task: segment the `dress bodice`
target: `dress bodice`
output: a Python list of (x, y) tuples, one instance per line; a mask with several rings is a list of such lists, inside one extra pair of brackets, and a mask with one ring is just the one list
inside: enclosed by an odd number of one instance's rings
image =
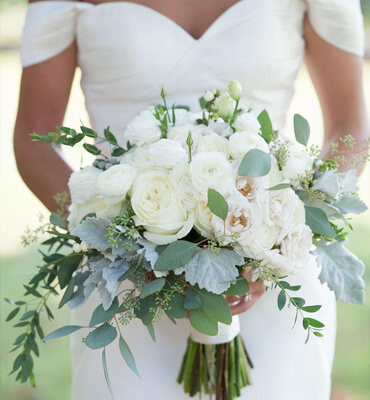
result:
[(214, 88), (223, 88), (231, 78), (241, 81), (244, 91), (245, 106), (253, 106), (257, 111), (263, 107), (268, 110), (277, 129), (283, 128), (286, 113), (293, 94), (295, 78), (304, 56), (303, 20), (306, 11), (316, 32), (327, 41), (343, 50), (360, 55), (363, 50), (362, 17), (358, 0), (240, 0), (220, 16), (199, 39), (195, 39), (175, 22), (149, 7), (129, 2), (114, 2), (97, 5), (73, 1), (42, 1), (29, 4), (21, 45), (21, 56), (24, 67), (41, 62), (61, 52), (76, 39), (78, 46), (78, 63), (82, 71), (82, 86), (92, 126), (99, 131), (109, 124), (119, 138), (127, 122), (150, 103), (158, 101), (161, 87), (165, 87), (170, 100), (197, 108), (197, 99), (202, 92)]

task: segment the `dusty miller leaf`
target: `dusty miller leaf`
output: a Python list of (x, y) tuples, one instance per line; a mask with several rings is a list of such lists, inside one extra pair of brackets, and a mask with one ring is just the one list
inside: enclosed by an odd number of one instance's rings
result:
[(338, 201), (334, 203), (335, 207), (337, 207), (341, 213), (345, 214), (350, 213), (355, 214), (359, 214), (367, 210), (367, 206), (358, 196), (349, 194), (343, 194)]
[(99, 218), (88, 218), (80, 223), (74, 230), (73, 234), (79, 237), (83, 241), (85, 241), (90, 244), (92, 248), (101, 251), (105, 251), (110, 247), (106, 237), (107, 233), (107, 229), (110, 224), (110, 220), (104, 217), (97, 219)]

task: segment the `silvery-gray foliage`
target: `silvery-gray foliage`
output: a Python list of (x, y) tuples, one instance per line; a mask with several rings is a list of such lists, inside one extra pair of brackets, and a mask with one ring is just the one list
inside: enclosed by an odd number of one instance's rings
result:
[(353, 192), (357, 192), (359, 189), (357, 185), (357, 181), (358, 179), (356, 170), (352, 169), (344, 173), (338, 173), (337, 175), (339, 180), (341, 191), (341, 193)]
[(238, 269), (236, 267), (244, 264), (244, 259), (233, 251), (228, 249), (220, 249), (219, 253), (217, 254), (208, 249), (202, 249), (201, 251), (197, 252), (189, 262), (183, 268), (179, 268), (174, 272), (179, 273), (185, 272), (185, 279), (192, 285), (198, 284), (199, 287), (216, 294), (220, 294), (227, 290), (239, 275)]
[(84, 294), (87, 299), (96, 288), (97, 288), (102, 300), (103, 307), (106, 311), (110, 307), (117, 292), (120, 283), (118, 280), (129, 267), (127, 260), (116, 260), (113, 264), (110, 260), (103, 258), (94, 262), (90, 262), (89, 266), (93, 271), (86, 281), (84, 283)]
[(77, 286), (77, 289), (73, 294), (71, 298), (68, 302), (68, 306), (71, 310), (79, 307), (84, 304), (84, 303), (86, 299), (84, 293), (84, 283), (91, 274), (91, 271), (85, 271), (83, 272), (77, 272), (75, 276), (75, 286)]
[(74, 229), (73, 234), (79, 237), (83, 241), (85, 241), (90, 244), (93, 249), (100, 251), (104, 251), (109, 248), (109, 244), (106, 237), (107, 233), (107, 229), (111, 223), (109, 219), (103, 217), (101, 218), (90, 217), (83, 221)]
[(345, 214), (350, 213), (355, 214), (359, 214), (367, 210), (367, 206), (357, 195), (353, 195), (348, 193), (347, 194), (343, 194), (339, 199), (339, 200), (334, 203), (335, 207), (337, 207), (341, 213)]
[(142, 248), (136, 252), (140, 254), (144, 251), (145, 251), (144, 256), (145, 260), (150, 263), (151, 268), (153, 269), (155, 264), (158, 259), (159, 255), (156, 250), (157, 245), (153, 243), (152, 243), (145, 239), (141, 237), (137, 239), (137, 242)]
[(337, 194), (338, 194), (340, 189), (340, 185), (339, 180), (336, 174), (333, 170), (329, 170), (324, 173), (317, 179), (313, 185), (313, 189), (315, 190), (319, 190), (329, 196), (333, 198), (336, 198)]
[(299, 193), (300, 200), (301, 199), (306, 206), (319, 208), (323, 211), (324, 211), (328, 218), (337, 214), (338, 214), (339, 210), (331, 204), (328, 203), (322, 200), (314, 198), (315, 199), (310, 199), (308, 193), (301, 191)]
[(327, 283), (329, 288), (335, 292), (336, 299), (345, 303), (358, 304), (364, 304), (365, 284), (362, 278), (365, 268), (364, 263), (348, 250), (344, 246), (343, 242), (336, 242), (332, 244), (328, 244), (322, 241), (322, 245), (316, 249), (314, 253), (318, 256), (318, 263), (323, 266), (319, 278), (322, 283)]

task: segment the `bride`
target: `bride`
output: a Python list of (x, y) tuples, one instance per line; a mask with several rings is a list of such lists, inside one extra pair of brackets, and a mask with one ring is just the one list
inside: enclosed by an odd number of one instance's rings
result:
[[(231, 79), (238, 79), (243, 85), (247, 107), (251, 105), (257, 111), (266, 106), (277, 130), (284, 127), (285, 115), (290, 103), (298, 70), (305, 59), (321, 104), (325, 122), (325, 140), (323, 155), (329, 154), (331, 142), (350, 132), (360, 143), (368, 133), (362, 88), (362, 68), (363, 36), (362, 17), (358, 0), (180, 0), (90, 1), (30, 1), (21, 46), (23, 70), (19, 107), (14, 140), (18, 168), (25, 182), (50, 211), (56, 208), (53, 197), (56, 193), (65, 191), (71, 171), (60, 155), (51, 154), (47, 146), (35, 145), (30, 153), (29, 133), (33, 131), (43, 134), (62, 124), (76, 66), (82, 69), (82, 86), (91, 123), (95, 130), (100, 131), (109, 124), (112, 131), (123, 140), (124, 127), (140, 110), (158, 99), (160, 88), (165, 87), (170, 101), (196, 106), (194, 99), (206, 89), (221, 88)], [(233, 305), (233, 313), (241, 313), (241, 332), (256, 366), (253, 372), (254, 385), (243, 390), (241, 398), (255, 400), (328, 400), (330, 396), (330, 379), (335, 343), (335, 323), (336, 313), (334, 295), (316, 279), (319, 271), (305, 271), (296, 281), (304, 282), (301, 295), (314, 304), (323, 304), (319, 317), (328, 327), (322, 340), (311, 340), (304, 346), (305, 333), (299, 329), (291, 330), (294, 317), (293, 310), (278, 311), (273, 291), (264, 292), (258, 283), (251, 285), (252, 301)], [(110, 346), (107, 356), (115, 399), (125, 400), (188, 399), (175, 380), (188, 335), (187, 321), (183, 320), (176, 326), (165, 320), (156, 328), (157, 344), (153, 343), (139, 320), (125, 328), (127, 341), (134, 353), (143, 380), (138, 379), (123, 363), (117, 351)], [(100, 353), (85, 348), (77, 333), (72, 340), (73, 376), (73, 400), (108, 400), (110, 396), (104, 380)], [(82, 311), (73, 312), (72, 318), (80, 324), (88, 320), (95, 306), (92, 298)]]

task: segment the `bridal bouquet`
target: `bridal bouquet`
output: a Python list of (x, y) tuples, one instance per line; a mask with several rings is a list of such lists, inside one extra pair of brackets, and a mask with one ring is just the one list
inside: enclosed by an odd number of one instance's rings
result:
[[(348, 214), (363, 212), (367, 208), (357, 194), (355, 171), (340, 173), (338, 168), (346, 153), (333, 143), (333, 160), (319, 160), (317, 147), (307, 147), (310, 131), (307, 121), (300, 114), (294, 117), (296, 143), (291, 143), (274, 131), (267, 112), (263, 111), (256, 117), (253, 110), (240, 108), (241, 85), (233, 80), (225, 93), (218, 90), (206, 92), (200, 100), (201, 111), (193, 113), (185, 106), (167, 106), (166, 93), (161, 90), (162, 104), (156, 104), (143, 111), (128, 124), (123, 136), (128, 142), (123, 145), (107, 127), (102, 135), (82, 125), (78, 131), (63, 126), (47, 135), (31, 134), (33, 139), (55, 145), (80, 146), (97, 157), (92, 164), (72, 173), (69, 182), (71, 204), (64, 195), (57, 196), (61, 207), (42, 228), (50, 236), (42, 244), (48, 251), (41, 251), (44, 263), (24, 288), (30, 301), (8, 301), (15, 306), (7, 320), (13, 319), (22, 310), (17, 326), (25, 330), (13, 343), (19, 354), (15, 359), (13, 370), (18, 381), (36, 383), (33, 371), (33, 355), (39, 356), (37, 337), (44, 341), (68, 335), (83, 328), (86, 332), (84, 344), (93, 350), (102, 349), (102, 359), (107, 382), (110, 387), (105, 348), (118, 338), (118, 350), (132, 370), (139, 375), (133, 356), (124, 338), (126, 325), (135, 318), (140, 319), (155, 339), (155, 325), (165, 316), (176, 324), (176, 319), (189, 318), (191, 329), (188, 345), (177, 380), (191, 396), (200, 393), (216, 394), (217, 400), (237, 398), (243, 387), (251, 383), (251, 362), (239, 333), (239, 316), (232, 316), (227, 296), (248, 300), (249, 281), (263, 280), (267, 289), (277, 289), (277, 307), (281, 310), (287, 304), (295, 308), (309, 339), (311, 334), (321, 338), (324, 324), (311, 316), (321, 305), (306, 304), (297, 294), (301, 286), (289, 285), (289, 277), (298, 270), (322, 267), (319, 279), (334, 291), (338, 300), (359, 304), (364, 301), (363, 263), (345, 248), (344, 243), (350, 225)], [(43, 311), (50, 319), (54, 318), (47, 302), (51, 295), (61, 296), (59, 307), (83, 307), (86, 300), (96, 290), (102, 301), (92, 314), (89, 326), (70, 325), (62, 327), (45, 336), (41, 327)], [(354, 138), (347, 136), (341, 139), (342, 146), (350, 151)], [(103, 143), (110, 150), (104, 154), (98, 146)], [(33, 233), (29, 233), (24, 242), (33, 241)], [(364, 162), (365, 158), (356, 158), (355, 162)]]

